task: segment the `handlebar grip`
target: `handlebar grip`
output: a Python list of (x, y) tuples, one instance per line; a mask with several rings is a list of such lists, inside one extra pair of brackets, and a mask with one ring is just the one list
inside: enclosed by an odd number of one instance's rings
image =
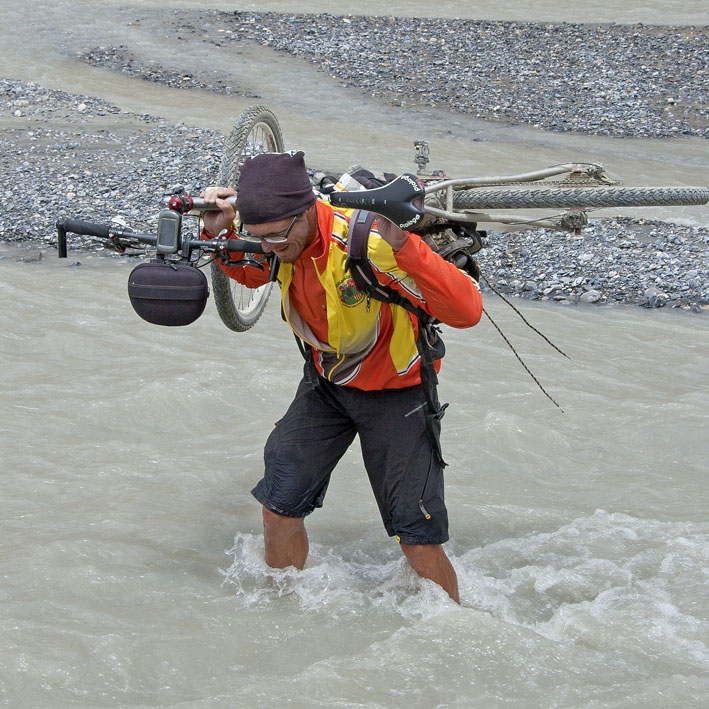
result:
[(261, 243), (239, 239), (228, 239), (226, 242), (226, 250), (230, 252), (252, 253), (263, 254), (267, 252), (265, 252)]
[(109, 238), (109, 227), (99, 224), (66, 218), (56, 223), (57, 233), (57, 250), (59, 258), (67, 258), (67, 232), (105, 238)]
[(110, 227), (104, 225), (86, 221), (71, 219), (67, 218), (62, 221), (57, 223), (57, 228), (69, 232), (81, 235), (92, 236), (103, 238), (110, 238)]
[[(171, 197), (168, 203), (169, 209), (176, 211), (182, 214), (198, 214), (207, 211), (219, 211), (220, 208), (215, 204), (205, 202), (204, 198), (198, 197), (194, 197), (187, 194), (182, 194)], [(236, 209), (236, 196), (231, 196), (223, 198)]]

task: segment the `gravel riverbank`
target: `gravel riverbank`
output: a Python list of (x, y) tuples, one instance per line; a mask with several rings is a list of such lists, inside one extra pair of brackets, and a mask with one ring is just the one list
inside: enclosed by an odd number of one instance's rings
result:
[[(709, 34), (707, 28), (605, 24), (537, 23), (420, 18), (179, 10), (155, 17), (145, 15), (139, 21), (158, 35), (184, 42), (209, 42), (217, 51), (253, 42), (308, 60), (349, 87), (397, 105), (433, 106), (489, 120), (538, 126), (542, 129), (624, 137), (709, 136)], [(80, 58), (91, 64), (183, 88), (201, 88), (223, 93), (242, 93), (236, 75), (227, 82), (208, 75), (176, 74), (174, 70), (140, 60), (128, 47), (99, 47), (81, 53)]]
[[(157, 117), (129, 113), (98, 99), (47, 89), (33, 83), (0, 79), (0, 175), (5, 207), (0, 215), (0, 242), (15, 242), (36, 253), (46, 252), (52, 258), (56, 218), (67, 216), (105, 222), (118, 217), (137, 230), (153, 230), (162, 198), (179, 186), (194, 194), (215, 179), (225, 138), (217, 132), (171, 124)], [(671, 306), (699, 310), (709, 308), (709, 230), (705, 228), (625, 219), (593, 220), (580, 236), (532, 229), (513, 233), (491, 232), (479, 259), (483, 273), (497, 290), (523, 298), (559, 301), (563, 303), (588, 302), (641, 304), (648, 307)], [(88, 241), (76, 238), (73, 248), (88, 247)], [(185, 150), (186, 145), (198, 146), (197, 150)]]

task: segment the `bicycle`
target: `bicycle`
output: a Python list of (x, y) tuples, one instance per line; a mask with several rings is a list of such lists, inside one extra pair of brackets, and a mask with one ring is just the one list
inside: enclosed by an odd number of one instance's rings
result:
[[(373, 189), (341, 190), (342, 177), (331, 177), (312, 171), (313, 188), (319, 197), (339, 207), (364, 209), (385, 216), (401, 228), (421, 234), (430, 246), (454, 262), (461, 257), (465, 260), (480, 249), (485, 233), (476, 227), (480, 223), (531, 224), (550, 229), (580, 231), (588, 222), (587, 210), (605, 207), (701, 205), (709, 203), (709, 189), (700, 187), (623, 187), (608, 177), (602, 165), (594, 163), (570, 163), (513, 175), (449, 178), (443, 171), (428, 171), (429, 147), (427, 141), (416, 141), (414, 160), (417, 166), (416, 174), (405, 173)], [(207, 241), (185, 237), (182, 233), (182, 216), (199, 217), (205, 210), (215, 208), (199, 198), (186, 195), (172, 195), (167, 210), (161, 212), (156, 235), (138, 234), (126, 228), (68, 219), (57, 223), (59, 257), (66, 257), (68, 232), (97, 237), (108, 247), (123, 253), (133, 251), (143, 245), (155, 246), (157, 262), (196, 266), (203, 254), (211, 255), (211, 279), (216, 308), (223, 323), (233, 331), (245, 331), (256, 323), (266, 306), (277, 271), (277, 260), (271, 255), (271, 278), (268, 284), (252, 290), (227, 276), (219, 266), (231, 263), (230, 253), (262, 254), (260, 246), (252, 242), (220, 239)], [(217, 179), (219, 185), (236, 187), (242, 164), (248, 159), (263, 152), (283, 152), (284, 144), (280, 126), (274, 113), (267, 106), (258, 105), (249, 108), (239, 116), (227, 140)], [(489, 211), (511, 208), (563, 210), (559, 214), (540, 218)]]

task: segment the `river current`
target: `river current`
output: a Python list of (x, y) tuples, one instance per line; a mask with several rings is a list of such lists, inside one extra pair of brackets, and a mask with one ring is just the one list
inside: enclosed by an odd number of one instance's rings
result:
[[(0, 252), (0, 356), (6, 371), (1, 386), (0, 705), (14, 707), (122, 706), (325, 707), (691, 707), (705, 705), (709, 696), (709, 645), (707, 481), (709, 394), (709, 330), (706, 315), (670, 310), (521, 303), (522, 313), (570, 356), (566, 360), (541, 340), (497, 297), (488, 297), (486, 307), (563, 412), (544, 396), (487, 320), (469, 331), (444, 330), (448, 351), (441, 376), (440, 399), (449, 402), (443, 437), (452, 538), (447, 547), (460, 579), (462, 606), (455, 606), (437, 586), (417, 579), (382, 528), (355, 444), (332, 478), (325, 508), (310, 517), (311, 556), (304, 572), (269, 570), (263, 561), (260, 510), (248, 492), (261, 473), (264, 438), (291, 399), (303, 363), (273, 299), (259, 323), (245, 334), (225, 330), (210, 302), (203, 318), (185, 328), (158, 328), (138, 319), (125, 296), (130, 261), (80, 252), (61, 262), (47, 252), (40, 261), (19, 261), (23, 251), (5, 245)], [(180, 111), (196, 124), (227, 130), (223, 96), (208, 106), (180, 102), (180, 93), (120, 76), (110, 85), (88, 66), (70, 75), (68, 65), (52, 47), (33, 44), (16, 5), (2, 2), (17, 28), (0, 63), (4, 74), (111, 100), (123, 107), (178, 119)], [(707, 24), (703, 2), (651, 2), (636, 10), (619, 3), (584, 3), (581, 9), (544, 2), (495, 4), (444, 2), (422, 13), (414, 2), (392, 3), (391, 12), (505, 19)], [(618, 159), (626, 171), (666, 164), (679, 180), (687, 163), (696, 173), (689, 183), (708, 184), (699, 141), (627, 141), (536, 134), (529, 144), (535, 156), (557, 155), (561, 145)], [(377, 129), (339, 121), (337, 131), (355, 160), (360, 150), (392, 151), (392, 137), (414, 131), (405, 112), (389, 108)], [(109, 37), (111, 13), (118, 3), (36, 3), (60, 29), (82, 21)], [(512, 165), (531, 130), (483, 126), (489, 138), (475, 159)], [(263, 95), (298, 141), (310, 139), (304, 113), (282, 111), (287, 98), (275, 82)], [(258, 3), (258, 9), (309, 11), (307, 3)], [(455, 160), (455, 138), (441, 133), (441, 156)], [(221, 3), (222, 9), (257, 9), (255, 3)], [(272, 66), (286, 71), (288, 60), (279, 54)], [(444, 119), (432, 113), (430, 128), (439, 129)], [(347, 12), (368, 11), (362, 2), (348, 6)], [(210, 7), (204, 0), (176, 6)]]

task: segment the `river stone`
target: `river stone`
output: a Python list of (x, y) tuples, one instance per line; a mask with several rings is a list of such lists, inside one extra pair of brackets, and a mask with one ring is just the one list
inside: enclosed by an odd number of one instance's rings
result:
[(663, 307), (668, 301), (668, 295), (656, 287), (648, 288), (644, 293), (645, 300), (642, 304), (646, 307), (651, 308)]

